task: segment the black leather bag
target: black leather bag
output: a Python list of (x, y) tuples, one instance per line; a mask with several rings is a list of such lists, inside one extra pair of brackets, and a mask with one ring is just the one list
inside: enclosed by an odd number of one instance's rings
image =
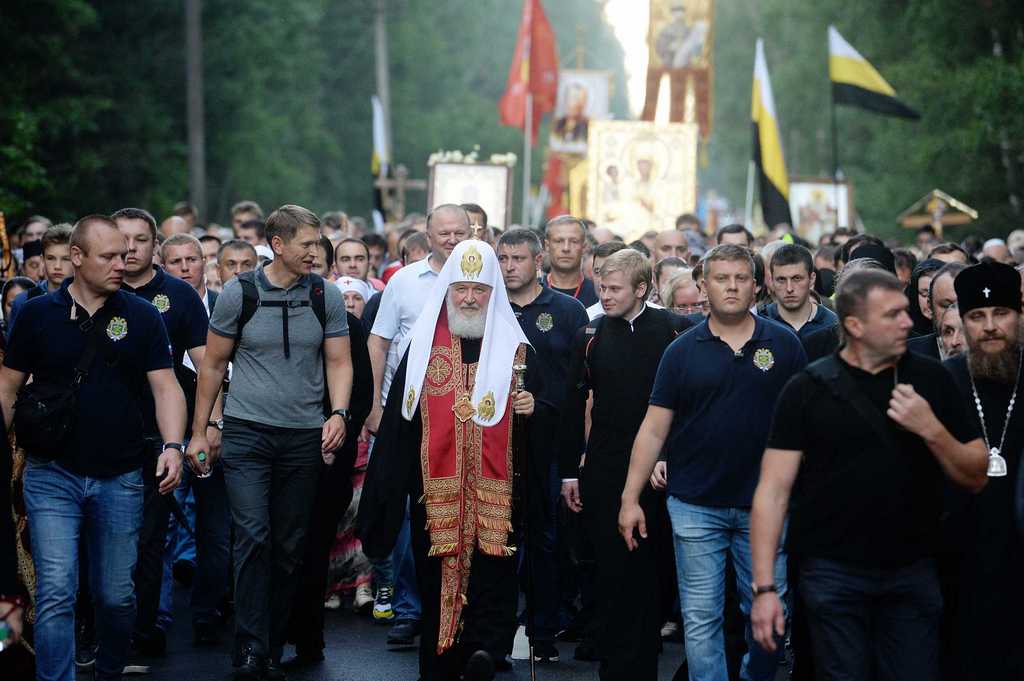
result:
[(18, 443), (32, 458), (50, 461), (59, 460), (65, 455), (77, 418), (77, 391), (86, 378), (97, 351), (100, 334), (105, 326), (95, 315), (79, 326), (87, 335), (86, 346), (75, 368), (72, 380), (68, 383), (44, 380), (33, 380), (20, 390), (15, 404), (13, 421)]

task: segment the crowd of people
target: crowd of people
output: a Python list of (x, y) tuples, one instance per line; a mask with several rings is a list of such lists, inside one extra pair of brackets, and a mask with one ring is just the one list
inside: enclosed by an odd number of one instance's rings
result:
[(524, 626), (531, 664), (557, 664), (567, 646), (603, 680), (655, 681), (663, 640), (685, 642), (676, 677), (701, 681), (799, 679), (1015, 681), (1024, 677), (1019, 576), (1024, 573), (1024, 417), (1014, 407), (1021, 375), (1024, 230), (993, 240), (941, 241), (925, 226), (909, 248), (841, 227), (808, 244), (784, 225), (758, 238), (740, 224), (709, 230), (692, 214), (630, 243), (586, 219), (561, 215), (539, 229), (493, 227), (480, 206), (446, 204), (375, 231), (362, 219), (286, 205), (265, 216), (257, 202), (235, 204), (230, 227), (200, 224), (187, 203), (161, 222), (140, 207), (83, 216), (73, 226), (30, 217), (11, 238), (18, 274), (4, 282), (0, 402), (8, 434), (0, 451), (0, 668), (5, 678), (71, 681), (79, 670), (112, 680), (166, 655), (176, 583), (187, 588), (194, 646), (233, 643), (224, 664), (238, 681), (279, 681), (293, 668), (333, 663), (324, 639), (325, 611), (348, 607), (388, 627), (388, 649), (418, 647), (421, 681), (488, 679), (511, 667), (513, 640)]

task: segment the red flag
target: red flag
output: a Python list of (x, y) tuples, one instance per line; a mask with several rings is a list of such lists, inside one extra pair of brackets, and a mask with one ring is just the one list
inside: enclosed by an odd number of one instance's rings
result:
[(558, 57), (555, 36), (542, 7), (540, 0), (525, 0), (513, 59), (510, 69), (505, 93), (499, 102), (500, 124), (521, 128), (525, 127), (526, 94), (532, 94), (533, 100), (531, 143), (535, 144), (540, 121), (543, 113), (554, 110), (558, 84)]
[(560, 155), (553, 153), (548, 156), (546, 171), (542, 184), (547, 188), (550, 199), (546, 213), (546, 217), (550, 219), (569, 212), (564, 200), (565, 185), (563, 183), (563, 162)]

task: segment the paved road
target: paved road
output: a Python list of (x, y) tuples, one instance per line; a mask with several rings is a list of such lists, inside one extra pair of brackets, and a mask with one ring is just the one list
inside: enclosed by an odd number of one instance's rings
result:
[[(357, 616), (346, 609), (327, 613), (327, 639), (326, 661), (316, 668), (288, 672), (289, 681), (417, 681), (417, 650), (387, 651), (385, 644), (387, 627), (375, 624), (369, 618)], [(126, 677), (146, 681), (227, 681), (231, 673), (227, 640), (218, 649), (192, 647), (186, 596), (180, 588), (176, 592), (177, 616), (170, 633), (167, 657), (147, 663), (152, 665), (148, 676)], [(562, 662), (538, 667), (537, 681), (588, 681), (597, 679), (597, 664), (572, 660), (574, 644), (562, 642), (559, 646)], [(668, 643), (660, 659), (659, 681), (670, 681), (682, 657), (682, 645)], [(529, 664), (525, 661), (515, 661), (512, 672), (498, 674), (497, 681), (529, 681)], [(79, 674), (79, 681), (90, 681), (91, 675)], [(291, 654), (290, 648), (284, 657)]]

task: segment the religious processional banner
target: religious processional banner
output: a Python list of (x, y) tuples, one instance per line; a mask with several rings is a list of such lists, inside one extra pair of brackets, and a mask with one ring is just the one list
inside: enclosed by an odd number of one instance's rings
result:
[(648, 36), (649, 56), (646, 95), (642, 119), (646, 121), (654, 121), (662, 77), (667, 74), (671, 91), (669, 121), (674, 122), (692, 122), (698, 124), (701, 139), (706, 141), (711, 134), (713, 114), (713, 75), (714, 11), (713, 0), (650, 0), (650, 14)]

